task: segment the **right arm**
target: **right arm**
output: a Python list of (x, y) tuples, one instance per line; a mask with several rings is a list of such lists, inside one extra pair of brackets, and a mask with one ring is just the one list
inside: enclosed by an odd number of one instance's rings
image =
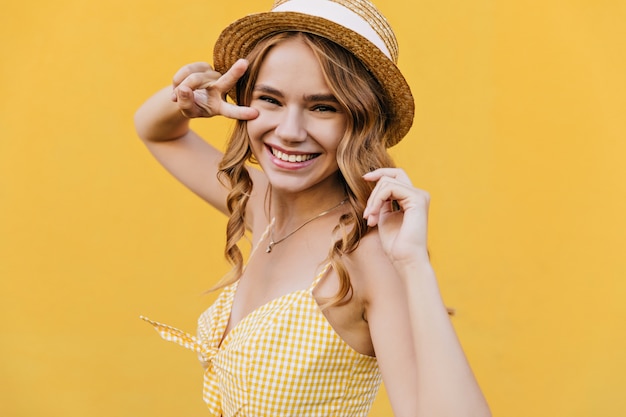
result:
[[(364, 180), (376, 182), (364, 212), (369, 227), (377, 227), (380, 248), (373, 255), (366, 254), (367, 273), (380, 264), (388, 270), (375, 273), (374, 278), (386, 277), (386, 280), (370, 280), (376, 285), (383, 286), (400, 285), (402, 300), (394, 301), (391, 297), (381, 298), (384, 288), (375, 288), (371, 291), (370, 326), (381, 347), (380, 362), (386, 364), (397, 356), (396, 335), (390, 332), (389, 320), (376, 313), (392, 303), (407, 307), (409, 327), (413, 340), (415, 369), (408, 383), (403, 383), (401, 371), (392, 376), (388, 389), (390, 399), (397, 398), (398, 415), (450, 417), (491, 417), (490, 409), (469, 364), (443, 302), (435, 273), (430, 263), (427, 247), (427, 229), (429, 194), (414, 187), (405, 172), (397, 168), (381, 168), (365, 174)], [(382, 254), (387, 258), (376, 263), (372, 261)], [(413, 396), (406, 394), (407, 387), (411, 389)], [(391, 277), (397, 278), (399, 282), (392, 283)], [(395, 209), (394, 200), (400, 209)]]
[[(247, 61), (241, 60), (222, 76), (205, 63), (194, 63), (181, 68), (174, 77), (172, 85), (161, 90), (147, 100), (137, 111), (134, 118), (137, 134), (157, 160), (176, 178), (189, 189), (220, 211), (227, 214), (226, 201), (228, 190), (217, 179), (218, 166), (222, 158), (222, 153), (191, 130), (188, 123), (191, 118), (221, 115), (234, 119), (249, 120), (257, 116), (257, 111), (248, 107), (239, 106), (226, 102), (225, 96), (247, 69)], [(259, 175), (251, 172), (252, 178)]]

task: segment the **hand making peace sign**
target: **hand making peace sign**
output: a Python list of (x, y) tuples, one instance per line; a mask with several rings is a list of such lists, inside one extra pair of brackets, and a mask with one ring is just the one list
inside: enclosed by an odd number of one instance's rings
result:
[(207, 62), (197, 62), (183, 66), (173, 77), (173, 85), (172, 100), (177, 102), (182, 113), (188, 118), (209, 117), (220, 115), (233, 119), (248, 120), (258, 117), (258, 111), (252, 108), (229, 103), (226, 99), (228, 93), (247, 70), (248, 62), (244, 59), (240, 59), (223, 75), (213, 69)]

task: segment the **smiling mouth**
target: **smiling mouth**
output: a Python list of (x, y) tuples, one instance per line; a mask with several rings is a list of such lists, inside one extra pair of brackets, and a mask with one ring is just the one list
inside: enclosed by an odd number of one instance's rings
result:
[(315, 154), (288, 154), (280, 151), (270, 147), (273, 156), (285, 162), (293, 162), (291, 163), (305, 162), (315, 158), (319, 156), (319, 153)]

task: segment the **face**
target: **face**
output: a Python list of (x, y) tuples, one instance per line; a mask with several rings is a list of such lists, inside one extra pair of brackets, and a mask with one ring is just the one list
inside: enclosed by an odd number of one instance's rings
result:
[(267, 176), (274, 190), (294, 193), (316, 190), (327, 191), (333, 187), (341, 187), (337, 173), (336, 151), (346, 128), (346, 115), (326, 84), (319, 64), (311, 49), (303, 41), (296, 38), (287, 40), (273, 47), (263, 61), (254, 87), (250, 106), (259, 111), (259, 117), (246, 123), (253, 153)]

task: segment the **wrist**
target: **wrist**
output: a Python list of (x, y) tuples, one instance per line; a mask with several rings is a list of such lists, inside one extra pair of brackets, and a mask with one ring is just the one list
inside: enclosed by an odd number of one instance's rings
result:
[(173, 102), (170, 97), (172, 91), (170, 87), (166, 87), (158, 92), (147, 100), (136, 112), (134, 119), (136, 130), (140, 138), (146, 142), (159, 142), (172, 140), (181, 137), (189, 131), (189, 119), (180, 109), (177, 103)]
[(408, 256), (394, 257), (391, 259), (394, 266), (398, 271), (407, 270), (413, 270), (425, 267), (426, 266), (430, 266), (430, 256), (427, 248), (424, 248), (411, 252)]
[(417, 254), (409, 259), (395, 260), (393, 262), (393, 266), (400, 275), (408, 279), (413, 280), (417, 277), (424, 276), (433, 276), (434, 272), (427, 251), (422, 254)]

